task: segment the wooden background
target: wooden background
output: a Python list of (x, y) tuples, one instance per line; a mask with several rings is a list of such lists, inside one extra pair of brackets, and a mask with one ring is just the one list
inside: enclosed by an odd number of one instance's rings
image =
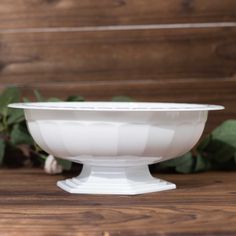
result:
[(225, 119), (235, 118), (236, 112), (236, 0), (98, 0), (0, 0), (0, 90), (9, 85), (16, 85), (22, 88), (24, 95), (32, 96), (32, 89), (36, 88), (46, 96), (57, 96), (64, 97), (68, 95), (77, 94), (84, 96), (88, 100), (107, 100), (116, 95), (125, 95), (130, 96), (140, 101), (155, 101), (209, 103), (221, 104), (226, 106), (226, 110), (218, 113), (214, 112), (210, 115), (208, 131)]

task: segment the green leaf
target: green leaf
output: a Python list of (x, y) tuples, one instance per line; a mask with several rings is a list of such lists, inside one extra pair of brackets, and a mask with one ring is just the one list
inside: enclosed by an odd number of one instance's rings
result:
[(10, 125), (14, 123), (19, 123), (24, 120), (24, 113), (23, 109), (15, 109), (9, 108), (8, 115), (8, 117), (7, 121), (8, 125)]
[(59, 102), (62, 101), (58, 98), (55, 98), (53, 97), (48, 99), (47, 98), (47, 102)]
[(63, 170), (70, 170), (72, 166), (72, 162), (70, 161), (58, 158), (56, 158), (56, 159), (59, 165), (60, 164), (62, 166)]
[(197, 148), (198, 151), (204, 151), (207, 147), (211, 141), (212, 139), (212, 135), (207, 135), (199, 144)]
[(206, 152), (210, 153), (211, 158), (213, 161), (221, 163), (226, 162), (233, 158), (234, 154), (236, 151), (236, 120), (230, 120), (223, 123), (212, 132), (211, 136), (212, 136), (211, 140), (208, 145), (205, 149)]
[(73, 96), (69, 96), (66, 100), (67, 101), (72, 101), (70, 102), (77, 101), (84, 101), (85, 100), (84, 97), (80, 96), (79, 96), (71, 95)]
[(205, 158), (199, 154), (193, 159), (195, 160), (195, 164), (193, 168), (193, 172), (199, 172), (209, 170), (211, 166), (209, 161)]
[(183, 165), (184, 163), (189, 161), (190, 158), (192, 158), (192, 156), (191, 152), (189, 152), (181, 156), (174, 159), (168, 160), (163, 162), (158, 165), (161, 165), (163, 167), (175, 167), (179, 165)]
[(221, 148), (216, 149), (216, 150), (212, 156), (214, 160), (215, 161), (219, 163), (227, 162), (228, 161), (232, 158), (233, 158), (234, 152), (235, 152), (235, 148), (229, 145), (222, 143), (221, 144)]
[(228, 120), (223, 123), (212, 132), (212, 139), (215, 140), (219, 140), (219, 141), (227, 143), (227, 144), (232, 146), (236, 148), (236, 120)]
[(5, 144), (4, 140), (0, 139), (0, 164), (2, 164), (5, 152)]
[(10, 87), (6, 89), (5, 89), (0, 96), (0, 114), (1, 114), (6, 117), (8, 109), (7, 105), (11, 103), (18, 102), (20, 101), (20, 92), (18, 88), (14, 87)]
[(0, 123), (0, 133), (5, 129), (4, 125)]
[(12, 145), (16, 145), (23, 144), (33, 145), (33, 140), (29, 134), (26, 128), (21, 125), (17, 124), (15, 125), (14, 125), (12, 130), (10, 134), (11, 141)]
[(34, 91), (34, 95), (35, 95), (37, 101), (39, 102), (43, 102), (44, 100), (43, 96), (39, 93), (39, 91), (35, 89)]
[(185, 174), (193, 172), (193, 169), (194, 161), (193, 157), (189, 157), (185, 162), (181, 164), (176, 166), (175, 170), (177, 171), (175, 172), (183, 173)]
[(112, 101), (117, 102), (134, 102), (135, 100), (127, 96), (114, 96), (113, 98), (112, 96)]

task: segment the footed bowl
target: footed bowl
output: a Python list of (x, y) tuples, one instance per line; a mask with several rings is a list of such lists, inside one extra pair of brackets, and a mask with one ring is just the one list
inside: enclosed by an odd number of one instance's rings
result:
[(45, 151), (50, 154), (60, 158), (83, 164), (83, 169), (79, 176), (74, 178), (58, 181), (57, 184), (62, 189), (71, 193), (98, 194), (122, 194), (129, 195), (173, 189), (176, 188), (175, 184), (159, 179), (152, 177), (149, 171), (148, 165), (177, 157), (186, 153), (197, 143), (204, 129), (209, 110), (220, 110), (225, 107), (214, 105), (209, 105), (174, 103), (149, 103), (127, 102), (46, 102), (44, 103), (24, 103), (10, 104), (9, 107), (24, 109), (27, 125), (30, 133), (37, 144)]

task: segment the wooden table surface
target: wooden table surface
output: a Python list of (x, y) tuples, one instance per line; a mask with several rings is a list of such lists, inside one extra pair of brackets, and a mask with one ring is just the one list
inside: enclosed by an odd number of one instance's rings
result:
[(66, 177), (59, 175), (53, 176), (49, 176), (39, 169), (15, 169), (11, 170), (3, 169), (0, 172), (0, 235), (43, 235), (47, 236), (52, 235), (97, 235), (101, 236), (118, 235), (211, 235), (236, 235), (236, 172), (214, 172), (190, 175), (164, 174), (159, 174), (158, 176), (177, 184), (178, 189), (164, 192), (132, 196), (79, 195), (74, 195), (64, 192), (56, 187), (55, 182)]

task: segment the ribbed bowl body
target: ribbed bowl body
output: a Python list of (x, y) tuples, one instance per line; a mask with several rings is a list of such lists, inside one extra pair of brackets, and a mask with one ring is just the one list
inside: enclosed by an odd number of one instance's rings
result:
[(37, 144), (45, 151), (57, 157), (68, 159), (85, 164), (89, 164), (113, 166), (122, 166), (150, 164), (173, 158), (182, 155), (191, 149), (199, 139), (203, 131), (207, 117), (208, 111), (205, 110), (201, 111), (112, 111), (62, 110), (52, 110), (26, 109), (25, 114), (29, 131)]

